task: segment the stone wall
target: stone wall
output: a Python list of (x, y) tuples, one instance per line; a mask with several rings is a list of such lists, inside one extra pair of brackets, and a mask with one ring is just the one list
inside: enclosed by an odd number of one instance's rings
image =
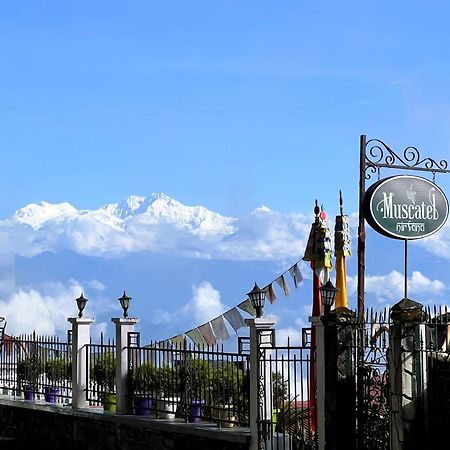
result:
[(0, 442), (0, 448), (32, 448), (34, 450), (44, 449), (85, 450), (101, 450), (105, 449), (136, 450), (144, 449), (161, 450), (177, 449), (190, 450), (249, 450), (250, 436), (248, 429), (220, 429), (214, 424), (187, 424), (183, 422), (158, 419), (141, 418), (136, 416), (123, 416), (85, 410), (73, 410), (69, 407), (62, 407), (18, 400), (10, 400), (0, 399), (0, 436), (6, 429), (5, 436), (13, 436), (17, 438), (15, 447), (13, 442)]

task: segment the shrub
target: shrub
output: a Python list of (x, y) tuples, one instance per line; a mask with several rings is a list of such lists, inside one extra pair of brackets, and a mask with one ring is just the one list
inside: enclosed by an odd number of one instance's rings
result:
[(146, 362), (139, 366), (134, 369), (132, 373), (133, 391), (136, 393), (146, 394), (150, 394), (155, 395), (158, 384), (158, 370), (151, 362)]
[(95, 381), (99, 385), (105, 388), (108, 392), (113, 392), (115, 387), (116, 367), (115, 355), (111, 352), (107, 353), (102, 353), (94, 362), (91, 369), (91, 376)]
[(56, 358), (46, 362), (45, 367), (45, 372), (47, 377), (49, 381), (54, 382), (59, 382), (64, 380), (71, 379), (72, 373), (72, 367), (70, 362), (62, 358)]
[(284, 379), (280, 372), (272, 372), (272, 390), (273, 402), (274, 408), (278, 408), (278, 409), (283, 407), (288, 397), (288, 381)]
[(214, 371), (212, 383), (213, 401), (216, 403), (224, 405), (226, 404), (233, 403), (239, 400), (243, 393), (244, 372), (234, 364), (230, 362), (227, 362)]
[(157, 369), (157, 382), (161, 397), (176, 397), (180, 394), (181, 390), (181, 382), (180, 371), (172, 367), (168, 366), (164, 366)]
[(44, 365), (38, 354), (32, 354), (27, 356), (22, 360), (18, 361), (17, 370), (18, 378), (25, 384), (27, 384), (35, 388), (37, 387), (39, 376), (43, 373), (44, 369)]
[(190, 391), (190, 395), (191, 399), (208, 399), (212, 388), (213, 369), (209, 361), (198, 359), (192, 359), (185, 362), (185, 365), (180, 368), (180, 375), (182, 388), (186, 391)]

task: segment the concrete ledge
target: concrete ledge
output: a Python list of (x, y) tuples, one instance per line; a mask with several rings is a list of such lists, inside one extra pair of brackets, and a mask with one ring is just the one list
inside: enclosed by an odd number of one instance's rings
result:
[(201, 438), (223, 441), (242, 445), (246, 446), (250, 444), (250, 432), (249, 428), (238, 427), (230, 428), (219, 428), (215, 423), (203, 422), (196, 424), (186, 423), (181, 419), (170, 420), (144, 417), (132, 415), (117, 415), (113, 413), (104, 412), (100, 409), (74, 409), (69, 405), (55, 405), (49, 404), (43, 401), (28, 401), (8, 396), (0, 396), (0, 406), (23, 409), (82, 418), (88, 420), (119, 424), (137, 428), (144, 428), (148, 430), (154, 430), (159, 432), (184, 434)]

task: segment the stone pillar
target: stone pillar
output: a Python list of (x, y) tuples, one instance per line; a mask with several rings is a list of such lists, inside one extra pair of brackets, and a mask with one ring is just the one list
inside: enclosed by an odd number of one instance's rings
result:
[(324, 327), (325, 379), (325, 450), (351, 450), (356, 448), (356, 366), (355, 361), (356, 339), (356, 321), (354, 312), (345, 307), (340, 307), (321, 317)]
[(424, 415), (423, 407), (424, 403), (422, 379), (423, 373), (423, 364), (427, 362), (423, 355), (423, 347), (422, 340), (424, 333), (422, 324), (423, 318), (423, 305), (409, 299), (405, 298), (391, 308), (391, 318), (393, 322), (390, 331), (390, 357), (389, 361), (391, 425), (391, 450), (417, 450), (426, 448), (425, 436), (426, 432), (426, 427), (423, 421)]
[(269, 360), (270, 354), (270, 350), (273, 346), (272, 338), (274, 322), (261, 318), (245, 319), (246, 324), (250, 327), (250, 425), (251, 439), (250, 450), (257, 450), (259, 441), (263, 441), (266, 434), (270, 432), (272, 412), (271, 381), (271, 369)]
[(87, 348), (86, 347), (90, 342), (90, 327), (94, 319), (82, 317), (82, 318), (75, 317), (67, 319), (72, 325), (72, 408), (82, 408), (87, 407), (86, 392), (88, 380), (89, 362), (86, 357)]
[(129, 375), (128, 352), (128, 333), (134, 331), (135, 324), (138, 323), (138, 319), (134, 318), (112, 318), (111, 320), (116, 326), (116, 398), (116, 414), (127, 414), (131, 413), (131, 392), (129, 392)]
[[(316, 396), (317, 440), (319, 450), (325, 450), (325, 395), (326, 391), (325, 386), (325, 337), (323, 324), (319, 316), (313, 316), (309, 318), (312, 325), (312, 332), (315, 338), (311, 340), (315, 344), (315, 348), (311, 348), (311, 353), (310, 357), (313, 364), (315, 362), (315, 371), (314, 369), (316, 388)], [(315, 361), (314, 359), (314, 351), (315, 352)], [(315, 381), (310, 380), (311, 383)]]

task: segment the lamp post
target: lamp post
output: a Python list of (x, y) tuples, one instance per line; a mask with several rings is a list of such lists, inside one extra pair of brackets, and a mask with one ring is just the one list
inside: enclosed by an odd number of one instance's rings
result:
[(252, 290), (248, 293), (247, 294), (253, 307), (256, 311), (256, 317), (260, 319), (263, 315), (263, 311), (267, 289), (263, 289), (259, 288), (259, 287), (255, 281), (255, 284)]
[(331, 280), (328, 280), (323, 286), (319, 288), (321, 295), (322, 304), (324, 307), (324, 313), (325, 315), (329, 313), (333, 304), (334, 304), (335, 299), (336, 295), (339, 290), (332, 284)]
[(123, 294), (119, 299), (118, 299), (123, 310), (123, 317), (126, 318), (128, 317), (128, 310), (130, 302), (132, 298), (126, 295), (125, 290)]
[(78, 316), (80, 319), (83, 315), (83, 311), (88, 301), (88, 299), (84, 297), (83, 293), (82, 292), (80, 297), (76, 299), (77, 305), (79, 311)]

